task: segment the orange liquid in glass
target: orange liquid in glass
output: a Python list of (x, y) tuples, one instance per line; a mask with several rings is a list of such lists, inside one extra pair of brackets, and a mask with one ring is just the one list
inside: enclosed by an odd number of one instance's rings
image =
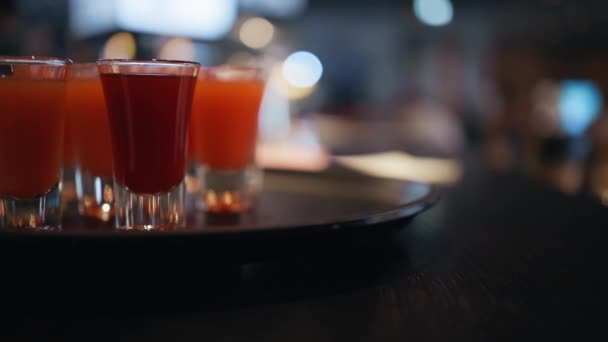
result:
[(66, 113), (64, 128), (63, 157), (63, 165), (73, 165), (75, 161), (75, 155), (72, 133), (72, 127), (71, 129), (72, 124), (68, 113)]
[(199, 79), (196, 87), (191, 119), (191, 131), (194, 154), (199, 161), (211, 168), (221, 170), (236, 170), (245, 167), (253, 161), (257, 136), (258, 114), (264, 88), (263, 82), (258, 80), (236, 81), (230, 81), (211, 79)]
[[(194, 161), (197, 159), (196, 156), (194, 148), (194, 136), (192, 132), (192, 128), (190, 125), (187, 143), (187, 158), (190, 163), (190, 161)], [(193, 120), (191, 115), (191, 121)]]
[(101, 83), (99, 79), (73, 79), (68, 82), (68, 92), (67, 101), (68, 115), (71, 121), (74, 143), (79, 164), (82, 169), (91, 175), (112, 178), (112, 149), (109, 122)]
[(63, 81), (47, 80), (5, 79), (0, 78), (0, 97), (2, 101), (0, 108), (0, 195), (11, 196), (17, 198), (30, 198), (43, 195), (57, 184), (59, 179), (62, 161), (62, 147), (63, 143), (65, 86)]

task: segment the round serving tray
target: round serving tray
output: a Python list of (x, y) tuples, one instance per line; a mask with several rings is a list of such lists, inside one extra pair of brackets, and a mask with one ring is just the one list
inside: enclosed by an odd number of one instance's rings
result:
[(0, 253), (43, 256), (102, 256), (108, 258), (160, 258), (177, 255), (209, 261), (228, 260), (248, 260), (291, 253), (302, 249), (313, 250), (320, 244), (332, 244), (339, 240), (373, 236), (405, 227), (415, 215), (432, 206), (438, 199), (438, 192), (433, 186), (421, 183), (373, 178), (350, 172), (331, 170), (315, 173), (276, 171), (266, 171), (264, 181), (264, 188), (255, 208), (247, 213), (236, 215), (206, 214), (199, 211), (190, 211), (187, 228), (179, 231), (140, 232), (116, 231), (109, 225), (79, 216), (73, 208), (66, 211), (62, 231), (22, 232), (0, 232)]

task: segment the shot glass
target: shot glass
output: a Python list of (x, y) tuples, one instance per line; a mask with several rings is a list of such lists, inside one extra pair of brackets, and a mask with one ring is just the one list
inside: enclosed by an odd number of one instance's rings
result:
[(72, 124), (70, 118), (66, 110), (64, 126), (63, 156), (62, 185), (61, 191), (62, 205), (64, 209), (72, 204), (77, 202), (77, 197), (75, 187), (75, 156), (74, 145), (72, 139), (72, 130), (71, 128)]
[(70, 66), (70, 71), (67, 83), (67, 112), (68, 118), (71, 123), (71, 137), (74, 145), (76, 166), (75, 175), (75, 183), (79, 210), (82, 215), (98, 219), (104, 221), (108, 221), (113, 218), (113, 204), (114, 200), (112, 161), (112, 151), (109, 122), (101, 83), (96, 63), (75, 63)]
[(191, 107), (199, 64), (191, 62), (154, 60), (150, 61), (120, 60), (98, 60), (97, 65), (101, 80), (109, 116), (113, 155), (114, 193), (114, 205), (117, 229), (144, 230), (173, 230), (185, 227), (185, 201), (186, 147)]
[(264, 79), (260, 69), (225, 65), (211, 68), (201, 68), (196, 89), (192, 112), (191, 130), (194, 153), (198, 161), (197, 172), (201, 190), (200, 205), (206, 212), (221, 213), (238, 213), (251, 208), (260, 189), (262, 180), (261, 170), (255, 165), (255, 154), (258, 126), (258, 114), (264, 90)]
[(27, 229), (38, 230), (61, 229), (61, 200), (62, 156), (64, 133), (65, 81), (70, 60), (39, 57), (29, 57), (0, 57), (0, 97), (2, 101), (0, 112), (0, 229)]

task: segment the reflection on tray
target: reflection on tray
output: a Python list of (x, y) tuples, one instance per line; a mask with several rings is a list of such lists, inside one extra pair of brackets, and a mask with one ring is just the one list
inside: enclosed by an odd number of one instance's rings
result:
[(351, 156), (346, 156), (336, 157), (335, 159), (339, 164), (367, 175), (375, 177), (423, 182), (434, 184), (452, 184), (459, 180), (462, 176), (463, 168), (461, 163), (452, 159), (446, 159), (422, 157), (418, 157), (399, 151), (390, 151), (381, 153)]
[[(256, 206), (249, 211), (238, 214), (214, 214), (195, 209), (195, 196), (190, 194), (187, 200), (188, 204), (187, 231), (195, 231), (211, 233), (223, 233), (270, 230), (327, 225), (338, 227), (355, 222), (380, 222), (406, 218), (426, 208), (436, 200), (432, 186), (427, 184), (400, 180), (374, 178), (340, 168), (331, 168), (321, 172), (266, 171), (263, 190), (260, 194)], [(64, 219), (64, 231), (72, 232), (93, 231), (112, 231), (111, 223), (94, 222), (90, 219), (79, 216), (75, 207), (68, 207)]]

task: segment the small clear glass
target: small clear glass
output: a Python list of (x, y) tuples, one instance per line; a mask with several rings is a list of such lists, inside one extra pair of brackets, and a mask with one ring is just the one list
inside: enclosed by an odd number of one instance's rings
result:
[(206, 212), (224, 213), (236, 213), (246, 211), (254, 205), (255, 199), (260, 190), (262, 181), (262, 172), (255, 164), (255, 155), (258, 127), (258, 117), (265, 86), (263, 73), (257, 68), (224, 65), (210, 68), (202, 68), (198, 80), (192, 112), (192, 126), (191, 131), (194, 155), (198, 162), (197, 173), (201, 194), (201, 206)]
[(114, 203), (116, 228), (130, 230), (173, 230), (185, 227), (185, 188), (187, 137), (191, 107), (199, 64), (194, 62), (154, 60), (148, 61), (126, 60), (98, 60), (97, 65), (102, 83), (106, 105), (108, 110), (113, 153)]
[(65, 84), (68, 67), (71, 61), (64, 59), (28, 56), (29, 57), (0, 57), (0, 98), (2, 98), (2, 107), (0, 123), (0, 229), (57, 230), (61, 228), (61, 197), (62, 159), (64, 132)]
[(113, 218), (113, 204), (114, 200), (112, 161), (112, 152), (109, 121), (99, 74), (95, 63), (74, 63), (70, 68), (67, 86), (67, 115), (71, 125), (71, 139), (74, 145), (76, 166), (75, 175), (75, 181), (79, 212), (83, 215), (104, 221), (108, 221)]

